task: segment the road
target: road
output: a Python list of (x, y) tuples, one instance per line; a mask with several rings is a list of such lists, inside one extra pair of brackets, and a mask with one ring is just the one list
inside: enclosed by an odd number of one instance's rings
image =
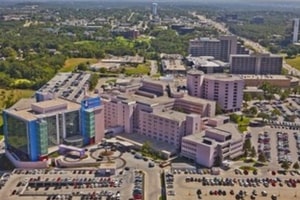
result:
[(129, 22), (135, 13), (136, 12), (131, 12), (131, 13), (127, 20)]
[[(202, 21), (207, 23), (209, 25), (214, 27), (220, 31), (225, 34), (232, 34), (228, 29), (224, 23), (220, 23), (207, 18), (205, 16), (196, 14), (194, 11), (193, 13), (190, 13), (194, 16), (199, 18), (198, 19)], [(262, 46), (258, 43), (250, 40), (246, 38), (242, 37), (239, 36), (240, 39), (244, 41), (244, 45), (253, 48), (256, 52), (263, 53), (269, 53), (269, 52), (266, 48)], [(283, 67), (289, 72), (287, 73), (293, 75), (297, 76), (300, 76), (300, 71), (292, 67), (284, 61), (283, 62)]]

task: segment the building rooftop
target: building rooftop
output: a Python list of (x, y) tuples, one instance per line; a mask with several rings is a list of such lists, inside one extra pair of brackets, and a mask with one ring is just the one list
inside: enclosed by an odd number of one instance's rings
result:
[(236, 124), (230, 123), (226, 123), (222, 125), (215, 128), (213, 129), (216, 129), (220, 131), (226, 132), (229, 133), (227, 132), (231, 133), (233, 139), (241, 138), (242, 136), (240, 132), (238, 131), (237, 126)]
[(227, 63), (224, 62), (219, 60), (215, 60), (214, 57), (210, 56), (206, 56), (194, 57), (190, 56), (186, 58), (189, 62), (192, 62), (194, 67), (223, 67), (227, 66)]
[(153, 114), (157, 115), (159, 116), (170, 120), (179, 121), (181, 122), (186, 120), (186, 118), (187, 114), (180, 112), (172, 110), (154, 110)]
[(215, 80), (224, 81), (234, 81), (243, 80), (240, 76), (228, 74), (206, 74), (205, 77), (205, 79)]
[(110, 58), (106, 59), (102, 59), (101, 62), (106, 63), (127, 63), (140, 64), (144, 62), (144, 57), (138, 56), (129, 56), (117, 57), (113, 56)]
[(181, 98), (178, 98), (178, 100), (183, 100), (190, 101), (194, 103), (203, 104), (210, 103), (214, 103), (216, 102), (211, 100), (195, 97), (187, 95), (183, 95), (185, 96)]
[(258, 88), (259, 87), (247, 87), (242, 91), (247, 92), (263, 92), (263, 90)]
[(185, 66), (182, 61), (183, 60), (177, 59), (164, 59), (160, 62), (162, 62), (163, 70), (166, 71), (166, 70), (173, 71), (184, 71), (186, 70)]
[(242, 75), (238, 75), (243, 79), (268, 79), (273, 80), (271, 79), (278, 80), (286, 80), (297, 79), (297, 78), (284, 75), (249, 75), (246, 74)]
[[(25, 107), (25, 103), (22, 108), (22, 109), (11, 108), (6, 110), (7, 113), (14, 115), (18, 117), (26, 120), (29, 121), (35, 120), (48, 114), (50, 113), (48, 113), (44, 114), (36, 113), (33, 109), (32, 111), (31, 105), (33, 105), (37, 106), (41, 108), (46, 108), (53, 107), (64, 104), (66, 105), (66, 110), (69, 111), (80, 109), (81, 105), (77, 103), (73, 102), (63, 99), (53, 99), (55, 100), (50, 100), (36, 103), (30, 104)], [(55, 113), (56, 112), (60, 112), (63, 110), (54, 110), (51, 114)]]
[(200, 37), (199, 40), (205, 42), (219, 42), (220, 40), (216, 38), (202, 37)]
[(184, 58), (183, 57), (181, 54), (169, 54), (161, 53), (160, 56), (160, 58), (165, 59), (176, 59), (180, 60)]
[(62, 104), (66, 104), (66, 101), (65, 101), (61, 99), (56, 99), (54, 100), (50, 100), (39, 102), (34, 103), (31, 105), (44, 109), (51, 107), (61, 106)]
[(206, 131), (210, 131), (215, 132), (221, 135), (227, 136), (230, 135), (232, 136), (232, 140), (241, 139), (242, 137), (241, 133), (238, 130), (236, 125), (231, 123), (227, 123), (220, 126), (214, 128), (210, 128), (199, 133), (190, 135), (189, 136), (185, 136), (184, 139), (185, 140), (192, 141), (190, 142), (202, 143), (203, 139), (206, 139), (217, 142), (212, 138), (210, 138), (205, 135)]
[(188, 71), (187, 74), (194, 75), (204, 75), (204, 72), (196, 69), (192, 69)]
[(15, 111), (27, 109), (31, 107), (31, 103), (32, 104), (36, 102), (36, 99), (34, 98), (22, 98), (11, 107), (6, 110), (17, 110)]
[(282, 56), (280, 55), (265, 53), (252, 53), (250, 54), (232, 54), (231, 57), (269, 57), (278, 58), (282, 58)]
[(35, 93), (39, 95), (52, 96), (50, 97), (55, 98), (59, 97), (78, 102), (81, 102), (85, 95), (85, 90), (88, 86), (88, 82), (91, 75), (87, 73), (58, 73), (56, 76), (49, 81)]

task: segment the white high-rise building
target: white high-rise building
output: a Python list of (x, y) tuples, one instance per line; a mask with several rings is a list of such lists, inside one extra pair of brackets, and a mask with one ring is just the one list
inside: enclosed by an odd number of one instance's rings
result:
[(293, 43), (297, 43), (298, 41), (299, 27), (299, 18), (295, 18), (294, 20), (293, 18), (293, 37), (292, 41)]
[(157, 15), (157, 10), (158, 4), (156, 3), (152, 3), (152, 15), (155, 16)]

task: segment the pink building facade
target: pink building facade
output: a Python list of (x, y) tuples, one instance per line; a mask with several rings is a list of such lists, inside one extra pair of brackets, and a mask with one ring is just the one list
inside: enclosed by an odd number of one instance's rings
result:
[(181, 151), (181, 155), (188, 158), (193, 160), (199, 164), (206, 167), (210, 167), (214, 166), (217, 162), (221, 162), (227, 159), (233, 159), (243, 154), (243, 143), (244, 139), (242, 135), (241, 135), (233, 124), (225, 124), (218, 127), (208, 129), (200, 133), (187, 136), (182, 139)]
[(241, 109), (243, 98), (244, 80), (238, 76), (231, 75), (225, 74), (212, 74), (206, 75), (202, 72), (197, 70), (190, 70), (187, 75), (187, 87), (190, 95), (202, 98), (216, 101), (224, 111), (229, 112), (237, 111)]
[(101, 100), (104, 106), (105, 114), (105, 129), (111, 129), (121, 127), (124, 133), (136, 133), (150, 137), (156, 140), (165, 142), (174, 146), (178, 149), (180, 149), (182, 137), (201, 131), (202, 123), (202, 116), (207, 117), (213, 117), (215, 114), (215, 101), (204, 100), (186, 95), (181, 98), (171, 98), (164, 96), (153, 98), (148, 98), (137, 95), (128, 95), (126, 96), (102, 96)]

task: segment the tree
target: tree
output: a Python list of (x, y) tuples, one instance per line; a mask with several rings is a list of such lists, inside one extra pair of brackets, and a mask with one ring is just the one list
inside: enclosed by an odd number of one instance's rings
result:
[(202, 194), (202, 192), (200, 188), (199, 190), (198, 188), (197, 193), (198, 196)]
[(296, 162), (293, 164), (293, 168), (297, 170), (298, 169), (300, 168), (299, 164), (300, 163)]
[(278, 54), (280, 50), (280, 48), (278, 46), (272, 45), (269, 47), (269, 51), (273, 54)]
[(248, 149), (245, 149), (244, 152), (244, 157), (248, 157), (248, 153), (249, 153)]
[(256, 157), (256, 151), (254, 146), (252, 146), (250, 154), (251, 157)]
[(249, 113), (253, 115), (256, 115), (258, 112), (257, 107), (253, 106), (249, 109)]
[(152, 150), (151, 143), (148, 141), (146, 141), (142, 146), (141, 148), (141, 152), (146, 155), (149, 155), (150, 154)]
[(293, 51), (291, 51), (290, 49), (286, 51), (287, 57), (288, 58), (292, 58), (294, 54), (293, 55)]
[(247, 102), (252, 100), (252, 96), (248, 93), (244, 93), (243, 97), (244, 101), (246, 101)]
[(221, 157), (218, 155), (217, 155), (214, 162), (214, 166), (219, 167), (221, 166), (222, 162)]
[(240, 116), (234, 113), (230, 115), (230, 120), (235, 123), (238, 123), (239, 117)]
[(263, 120), (268, 119), (271, 117), (266, 113), (261, 112), (256, 116), (262, 118)]
[(260, 153), (258, 157), (258, 161), (263, 163), (266, 162), (266, 158), (264, 154), (262, 153)]
[(17, 55), (17, 53), (13, 48), (9, 47), (5, 47), (2, 52), (2, 53), (4, 57), (8, 57), (15, 58)]
[(216, 115), (219, 115), (224, 113), (222, 110), (221, 106), (217, 103), (216, 104), (216, 110), (215, 111)]
[(280, 99), (281, 101), (282, 99), (282, 101), (286, 99), (289, 95), (287, 92), (283, 92), (282, 94), (281, 92)]
[(244, 152), (246, 150), (251, 150), (251, 146), (252, 146), (250, 138), (247, 138), (244, 142), (243, 148)]
[(95, 89), (96, 86), (98, 82), (99, 76), (98, 78), (98, 74), (94, 73), (93, 73), (90, 78), (89, 83), (89, 89), (91, 90)]
[(88, 65), (85, 63), (80, 63), (77, 67), (78, 70), (85, 71), (88, 69)]
[(264, 91), (264, 95), (265, 95), (269, 92), (271, 87), (270, 83), (266, 82), (264, 82), (259, 88), (263, 90)]
[(276, 108), (271, 111), (271, 112), (273, 116), (277, 116), (281, 115), (281, 112)]
[(288, 170), (290, 167), (290, 163), (288, 161), (284, 161), (281, 165), (282, 168), (286, 170)]
[(295, 95), (299, 93), (300, 89), (300, 87), (298, 86), (297, 86), (293, 88), (293, 92)]
[(261, 101), (264, 99), (264, 96), (262, 95), (258, 95), (257, 98), (260, 102)]
[(102, 66), (99, 70), (100, 73), (106, 73), (107, 72), (107, 68), (103, 67)]

